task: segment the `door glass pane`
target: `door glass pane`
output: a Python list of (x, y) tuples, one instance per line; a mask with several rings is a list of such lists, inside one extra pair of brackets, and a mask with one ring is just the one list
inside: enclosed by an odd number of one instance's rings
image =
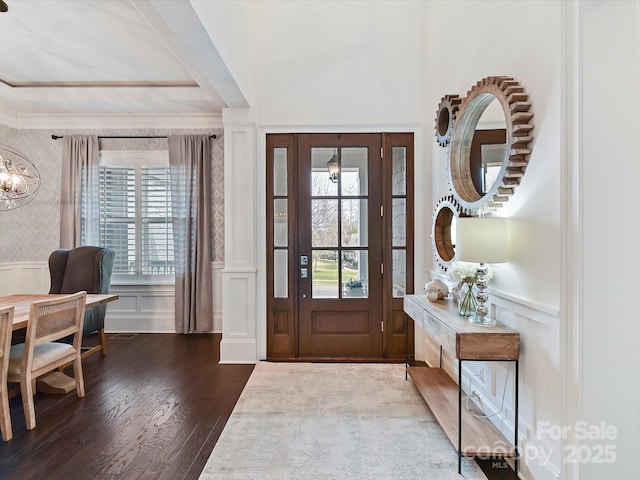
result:
[(288, 251), (285, 249), (274, 251), (274, 279), (273, 277), (274, 295), (275, 298), (288, 298)]
[(402, 198), (392, 200), (392, 246), (406, 246), (406, 200)]
[(273, 239), (275, 247), (287, 247), (287, 233), (288, 229), (287, 210), (287, 199), (274, 199), (274, 239)]
[(338, 298), (339, 289), (338, 268), (338, 250), (313, 250), (312, 255), (311, 275), (312, 279), (312, 298)]
[(392, 260), (392, 280), (393, 284), (392, 289), (394, 297), (404, 297), (406, 290), (406, 251), (403, 249), (393, 249)]
[(273, 188), (274, 196), (287, 196), (287, 148), (274, 148), (274, 162), (273, 166), (274, 170), (273, 174), (274, 180)]
[(392, 147), (392, 195), (406, 195), (406, 147)]
[(311, 220), (312, 224), (312, 247), (338, 247), (338, 200), (324, 200), (312, 200), (312, 216)]
[(368, 297), (368, 250), (344, 250), (342, 253), (342, 267), (343, 297), (347, 298), (364, 297)]
[(343, 196), (368, 195), (368, 150), (364, 147), (360, 147), (354, 148), (350, 147), (341, 149), (340, 175), (341, 179), (341, 192)]
[(342, 232), (341, 237), (342, 247), (367, 246), (368, 225), (367, 208), (367, 200), (352, 199), (350, 200), (342, 200), (342, 222), (341, 226)]
[(311, 149), (312, 179), (312, 196), (336, 196), (338, 192), (337, 183), (330, 180), (329, 170), (327, 163), (337, 152), (337, 148), (321, 147), (315, 147)]

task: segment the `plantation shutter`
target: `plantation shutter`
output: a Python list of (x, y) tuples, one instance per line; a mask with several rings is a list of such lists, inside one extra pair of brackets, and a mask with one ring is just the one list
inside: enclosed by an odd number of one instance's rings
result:
[(164, 274), (174, 274), (174, 256), (173, 229), (171, 215), (171, 191), (169, 167), (144, 167), (142, 171), (141, 194), (142, 224), (141, 247), (142, 264), (141, 269), (143, 275)]
[(134, 167), (125, 167), (103, 166), (99, 171), (100, 209), (100, 245), (116, 251), (113, 273), (135, 275), (136, 271), (136, 247), (135, 243), (136, 237), (135, 233), (136, 227), (136, 176)]

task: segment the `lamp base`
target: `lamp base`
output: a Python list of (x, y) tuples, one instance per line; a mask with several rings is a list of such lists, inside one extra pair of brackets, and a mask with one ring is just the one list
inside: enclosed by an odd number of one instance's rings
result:
[(496, 321), (494, 319), (487, 317), (480, 317), (476, 315), (474, 315), (469, 318), (469, 323), (474, 325), (486, 327), (491, 327), (496, 325)]

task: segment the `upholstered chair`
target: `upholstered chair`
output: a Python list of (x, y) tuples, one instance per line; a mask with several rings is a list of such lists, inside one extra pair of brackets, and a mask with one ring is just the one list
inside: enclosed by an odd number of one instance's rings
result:
[[(115, 253), (112, 249), (94, 246), (82, 246), (72, 249), (60, 249), (53, 252), (49, 258), (49, 265), (51, 284), (49, 293), (74, 293), (80, 291), (85, 291), (89, 294), (107, 294), (109, 291), (114, 261)], [(99, 345), (83, 348), (82, 358), (99, 351), (106, 356), (106, 343), (104, 331), (104, 324), (107, 305), (103, 304), (87, 308), (84, 321), (83, 336), (88, 336), (98, 331), (99, 337)]]

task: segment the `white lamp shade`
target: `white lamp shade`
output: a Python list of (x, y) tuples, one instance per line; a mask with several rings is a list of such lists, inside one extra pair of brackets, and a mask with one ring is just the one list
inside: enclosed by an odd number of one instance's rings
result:
[(477, 263), (502, 263), (507, 261), (508, 249), (508, 223), (506, 218), (494, 217), (462, 217), (457, 220), (456, 228), (455, 259), (459, 261)]

